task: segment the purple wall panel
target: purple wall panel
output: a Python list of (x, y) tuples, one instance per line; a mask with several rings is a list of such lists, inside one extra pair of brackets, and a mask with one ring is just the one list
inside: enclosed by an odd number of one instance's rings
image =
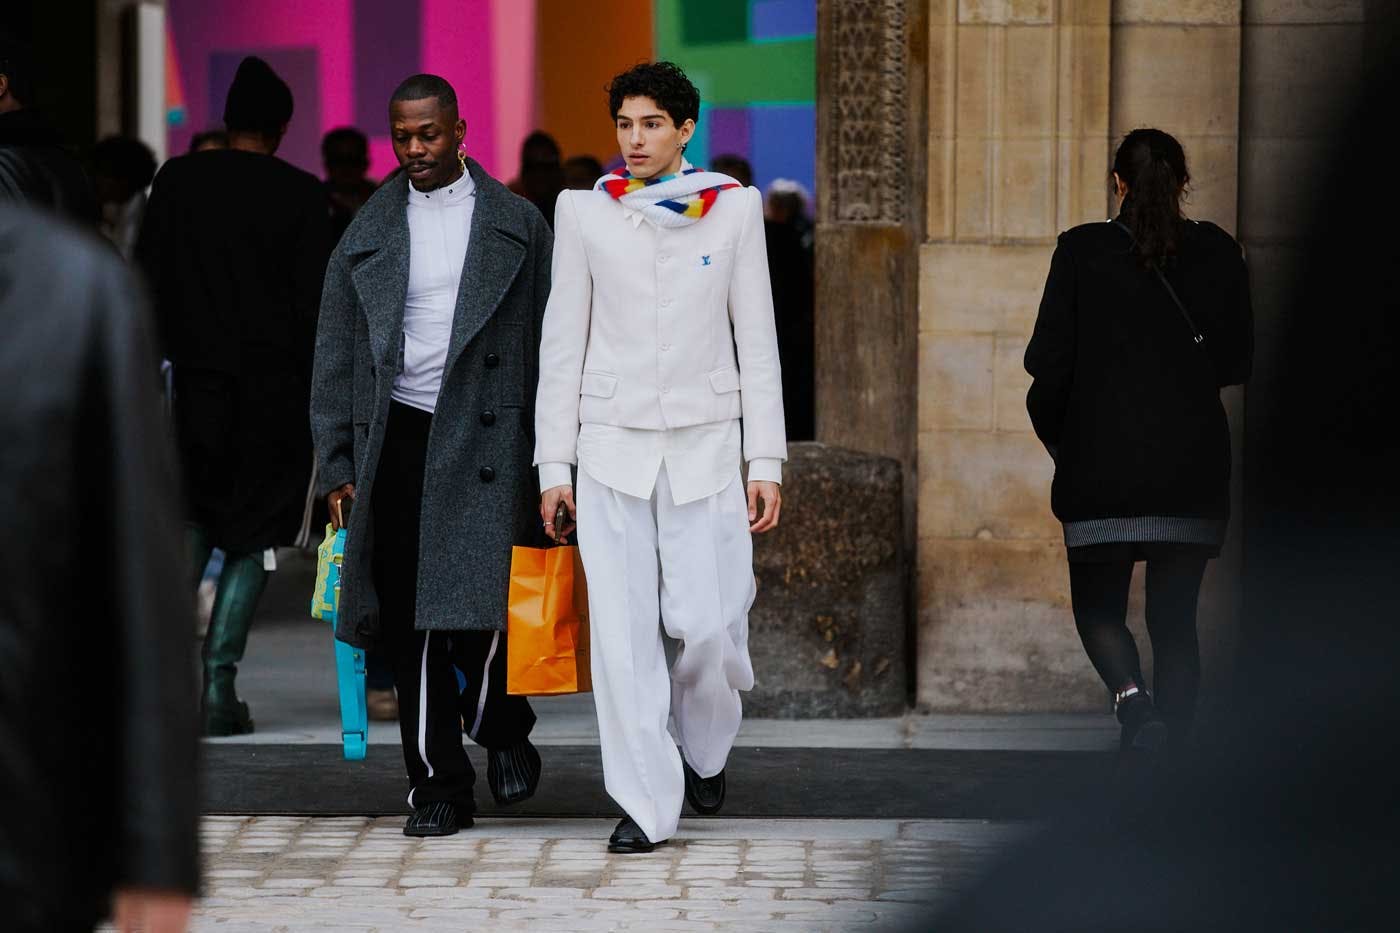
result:
[(395, 87), (412, 73), (411, 69), (421, 60), (421, 0), (397, 0), (393, 4), (381, 0), (354, 0), (354, 84), (356, 125), (369, 135), (386, 132), (388, 101)]
[(708, 110), (706, 117), (709, 125), (708, 144), (708, 152), (711, 159), (720, 154), (737, 154), (748, 158), (750, 154), (750, 122), (748, 110), (743, 108), (725, 108), (715, 107)]
[(763, 189), (777, 177), (800, 181), (810, 193), (814, 191), (815, 105), (799, 105), (756, 105), (750, 108), (751, 156), (755, 171), (755, 184)]

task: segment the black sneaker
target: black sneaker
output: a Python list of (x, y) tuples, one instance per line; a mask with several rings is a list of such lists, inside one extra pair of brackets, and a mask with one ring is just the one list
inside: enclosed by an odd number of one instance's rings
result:
[(653, 851), (656, 846), (664, 843), (654, 843), (648, 839), (637, 824), (631, 817), (627, 816), (621, 820), (611, 835), (608, 845), (608, 851), (616, 853), (647, 853)]
[(469, 828), (474, 824), (471, 816), (459, 817), (457, 806), (448, 802), (435, 802), (416, 807), (413, 814), (407, 820), (403, 830), (404, 835), (412, 837), (428, 837), (447, 836), (455, 834), (462, 828)]
[(724, 770), (709, 778), (703, 778), (683, 759), (685, 797), (695, 811), (701, 814), (710, 815), (718, 813), (724, 802), (726, 791), (726, 779)]
[(1162, 719), (1151, 698), (1146, 692), (1140, 692), (1119, 704), (1116, 714), (1122, 726), (1120, 737), (1120, 751), (1124, 753), (1133, 752), (1158, 753), (1164, 750), (1169, 738), (1169, 731), (1166, 722)]
[(488, 783), (493, 797), (498, 805), (507, 806), (521, 802), (533, 796), (538, 786), (541, 772), (541, 756), (535, 747), (526, 739), (513, 746), (498, 750), (488, 750)]

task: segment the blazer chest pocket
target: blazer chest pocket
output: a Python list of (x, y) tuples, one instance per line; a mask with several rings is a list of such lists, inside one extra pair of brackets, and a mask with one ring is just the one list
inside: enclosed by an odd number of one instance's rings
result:
[(585, 371), (582, 376), (580, 395), (603, 399), (612, 398), (615, 394), (618, 382), (617, 377), (606, 373)]

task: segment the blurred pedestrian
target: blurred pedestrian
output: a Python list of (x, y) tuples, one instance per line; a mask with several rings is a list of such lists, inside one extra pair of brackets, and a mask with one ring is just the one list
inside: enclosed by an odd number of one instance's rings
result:
[(228, 136), (225, 131), (216, 129), (195, 133), (192, 137), (187, 151), (191, 153), (214, 149), (221, 149), (228, 148)]
[(13, 36), (0, 30), (0, 202), (26, 203), (56, 212), (82, 225), (95, 228), (100, 216), (90, 180), (79, 163), (63, 146), (60, 135), (46, 122), (36, 106), (36, 84), (28, 49)]
[(357, 212), (378, 187), (367, 176), (370, 164), (368, 138), (354, 127), (342, 127), (329, 131), (323, 138), (321, 148), (325, 175), (325, 188), (330, 205), (332, 232), (335, 242), (339, 240)]
[[(604, 173), (604, 169), (601, 163), (593, 156), (584, 154), (571, 157), (564, 162), (564, 189), (569, 190), (591, 190), (598, 180)], [(546, 218), (552, 221), (552, 216)]]
[(537, 130), (528, 135), (522, 145), (520, 168), (517, 177), (508, 184), (508, 188), (514, 193), (521, 195), (534, 204), (552, 227), (556, 200), (560, 191), (565, 189), (565, 176), (560, 148), (552, 136), (542, 131)]
[(530, 469), (530, 430), (541, 320), (548, 292), (551, 234), (537, 210), (490, 177), (463, 149), (464, 127), (453, 87), (437, 75), (414, 75), (402, 81), (389, 102), (390, 137), (402, 170), (372, 195), (342, 238), (330, 261), (318, 327), (312, 407), (321, 487), (336, 525), (351, 500), (336, 637), (360, 647), (388, 651), (400, 703), (399, 718), (411, 813), (403, 832), (414, 837), (450, 835), (473, 824), (475, 773), (463, 747), (462, 731), (487, 750), (489, 789), (497, 804), (510, 805), (535, 794), (542, 760), (528, 738), (536, 719), (527, 699), (505, 693), (505, 630), (512, 544), (546, 544), (533, 516), (538, 491)]
[(293, 113), (292, 92), (264, 61), (251, 56), (240, 63), (223, 111), (231, 148), (193, 153), (170, 159), (155, 178), (137, 256), (151, 283), (165, 355), (173, 363), (174, 419), (184, 472), (195, 586), (214, 547), (226, 553), (204, 646), (203, 726), (207, 735), (251, 733), (254, 721), (233, 686), (253, 616), (279, 545), (303, 544), (309, 539), (312, 456), (308, 408), (317, 308), (331, 242), (326, 198), (319, 180), (274, 156)]
[(769, 184), (766, 194), (765, 217), (772, 222), (790, 227), (796, 234), (803, 249), (810, 257), (814, 249), (815, 228), (811, 218), (811, 194), (801, 183), (790, 179), (778, 178)]
[[(1113, 696), (1124, 749), (1156, 750), (1168, 739), (1183, 740), (1194, 719), (1200, 668), (1196, 623), (1198, 592), (1208, 559), (1219, 555), (1230, 513), (1231, 440), (1219, 389), (1248, 379), (1252, 355), (1252, 317), (1246, 269), (1239, 245), (1214, 223), (1184, 219), (1181, 205), (1189, 180), (1184, 151), (1174, 137), (1153, 128), (1130, 132), (1117, 150), (1111, 177), (1122, 207), (1116, 220), (1076, 226), (1059, 237), (1024, 366), (1034, 379), (1026, 401), (1034, 429), (1056, 462), (1051, 507), (1064, 526), (1075, 624), (1090, 660)], [(1136, 561), (1147, 561), (1146, 621), (1153, 649), (1154, 690), (1149, 692), (1126, 616), (1130, 579)]]
[(185, 928), (198, 878), (196, 740), (188, 627), (193, 608), (188, 590), (170, 583), (188, 574), (180, 543), (177, 485), (161, 411), (146, 311), (132, 276), (109, 248), (45, 215), (8, 205), (0, 215), (0, 434), (0, 657), (0, 893), (5, 929), (14, 933), (87, 930), (111, 914), (120, 928), (177, 933)]
[(98, 142), (92, 152), (93, 175), (96, 194), (101, 210), (101, 231), (118, 249), (123, 258), (130, 260), (133, 256), (147, 201), (147, 191), (156, 171), (155, 158), (149, 147), (138, 139), (112, 135)]
[[(811, 251), (803, 247), (801, 230), (796, 225), (764, 216), (764, 230), (782, 374), (786, 434), (788, 440), (812, 440), (815, 436), (814, 413), (814, 274)], [(746, 187), (753, 185), (753, 171), (748, 160), (736, 154), (720, 154), (711, 159), (711, 170), (730, 175)]]

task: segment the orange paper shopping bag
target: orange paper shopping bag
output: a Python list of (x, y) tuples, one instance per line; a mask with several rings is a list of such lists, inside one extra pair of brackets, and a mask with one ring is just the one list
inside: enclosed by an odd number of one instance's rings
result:
[(591, 691), (587, 592), (583, 567), (577, 546), (534, 548), (517, 546), (513, 548), (508, 606), (507, 655), (507, 693), (514, 695), (543, 696)]

